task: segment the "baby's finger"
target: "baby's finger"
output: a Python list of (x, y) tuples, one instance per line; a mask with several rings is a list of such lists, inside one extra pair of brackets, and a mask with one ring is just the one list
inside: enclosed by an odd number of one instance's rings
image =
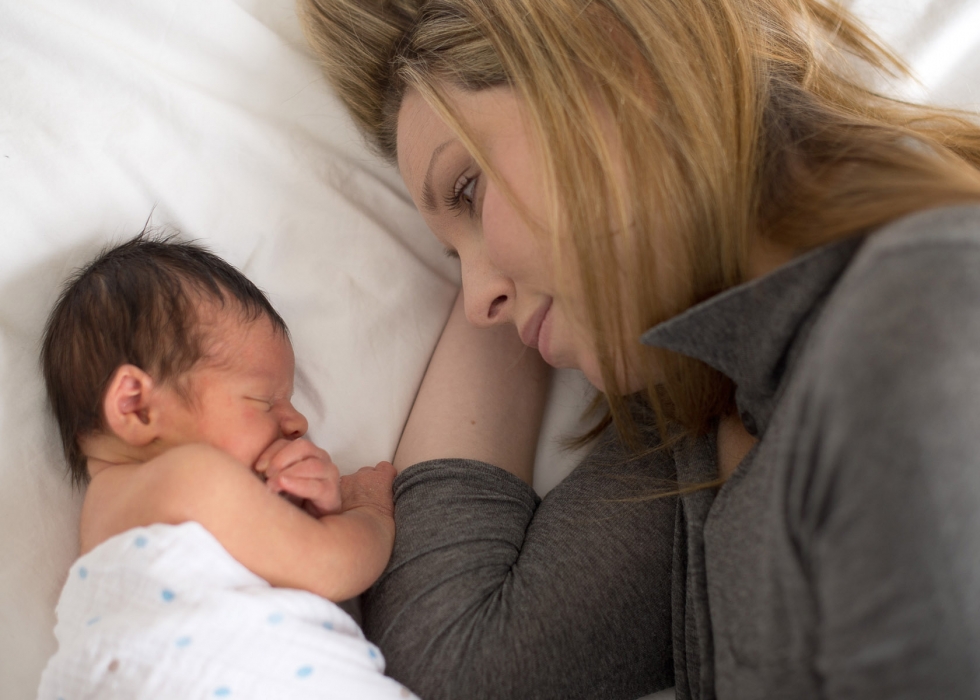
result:
[(267, 483), (278, 484), (283, 478), (302, 479), (311, 479), (327, 483), (337, 487), (339, 483), (340, 476), (338, 468), (332, 462), (324, 461), (318, 457), (313, 456), (291, 464), (283, 470), (272, 467), (268, 470), (269, 477)]
[(285, 475), (279, 475), (274, 481), (270, 481), (271, 487), (289, 495), (294, 502), (298, 499), (305, 503), (309, 512), (318, 517), (327, 514), (341, 512), (341, 494), (337, 483), (321, 479), (297, 478)]
[(296, 477), (287, 472), (286, 474), (281, 474), (267, 482), (267, 488), (274, 493), (284, 492), (292, 495), (324, 502), (328, 504), (333, 504), (336, 493), (336, 499), (340, 500), (340, 487), (338, 482), (327, 479), (304, 477)]
[(281, 476), (280, 481), (281, 485), (289, 492), (312, 502), (322, 511), (331, 512), (339, 510), (341, 503), (341, 497), (337, 484), (317, 479), (299, 479), (286, 476)]
[(326, 461), (318, 457), (309, 457), (303, 460), (291, 464), (287, 467), (276, 472), (277, 475), (305, 478), (315, 478), (326, 479), (336, 482), (339, 478), (339, 472), (336, 466), (332, 462)]
[(269, 477), (268, 471), (275, 456), (291, 444), (293, 441), (283, 439), (279, 439), (275, 441), (261, 453), (253, 466), (253, 470), (262, 475)]
[(331, 462), (329, 454), (308, 440), (302, 438), (287, 442), (283, 447), (272, 455), (269, 465), (266, 469), (266, 476), (270, 477), (305, 460), (312, 459), (327, 463)]

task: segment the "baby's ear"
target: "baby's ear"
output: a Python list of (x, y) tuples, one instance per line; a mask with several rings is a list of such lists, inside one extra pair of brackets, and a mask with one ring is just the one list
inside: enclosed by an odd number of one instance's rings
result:
[(117, 369), (108, 385), (103, 402), (103, 410), (108, 430), (128, 444), (139, 447), (145, 446), (157, 437), (158, 428), (154, 423), (151, 408), (151, 401), (154, 385), (152, 377), (137, 366), (130, 364), (123, 364)]

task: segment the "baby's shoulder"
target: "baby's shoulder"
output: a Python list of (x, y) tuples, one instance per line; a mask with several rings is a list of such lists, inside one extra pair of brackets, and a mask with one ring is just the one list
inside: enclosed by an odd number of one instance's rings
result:
[(81, 550), (83, 554), (111, 537), (136, 527), (144, 527), (156, 524), (177, 524), (197, 519), (201, 512), (215, 506), (209, 502), (217, 498), (234, 498), (236, 491), (254, 485), (255, 478), (246, 467), (222, 451), (204, 444), (193, 444), (173, 448), (142, 464), (114, 465), (103, 470), (89, 483), (83, 506), (80, 530)]

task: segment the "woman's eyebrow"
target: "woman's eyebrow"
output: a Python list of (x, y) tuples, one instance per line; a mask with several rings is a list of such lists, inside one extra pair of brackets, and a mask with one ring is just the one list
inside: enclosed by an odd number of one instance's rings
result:
[(451, 138), (435, 148), (431, 156), (422, 187), (421, 195), (423, 208), (432, 214), (437, 209), (437, 201), (433, 190), (431, 181), (435, 165), (438, 158), (447, 147), (457, 139)]

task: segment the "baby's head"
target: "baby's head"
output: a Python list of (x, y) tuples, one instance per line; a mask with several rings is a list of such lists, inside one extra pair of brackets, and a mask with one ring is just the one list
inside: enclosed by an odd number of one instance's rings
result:
[(219, 447), (249, 466), (276, 439), (301, 437), (306, 431), (307, 421), (291, 404), (294, 363), (286, 325), (262, 292), (236, 269), (199, 245), (144, 233), (125, 243), (104, 251), (69, 280), (48, 321), (42, 348), (43, 373), (73, 481), (81, 485), (88, 480), (88, 458), (143, 461), (180, 444), (203, 442)]

